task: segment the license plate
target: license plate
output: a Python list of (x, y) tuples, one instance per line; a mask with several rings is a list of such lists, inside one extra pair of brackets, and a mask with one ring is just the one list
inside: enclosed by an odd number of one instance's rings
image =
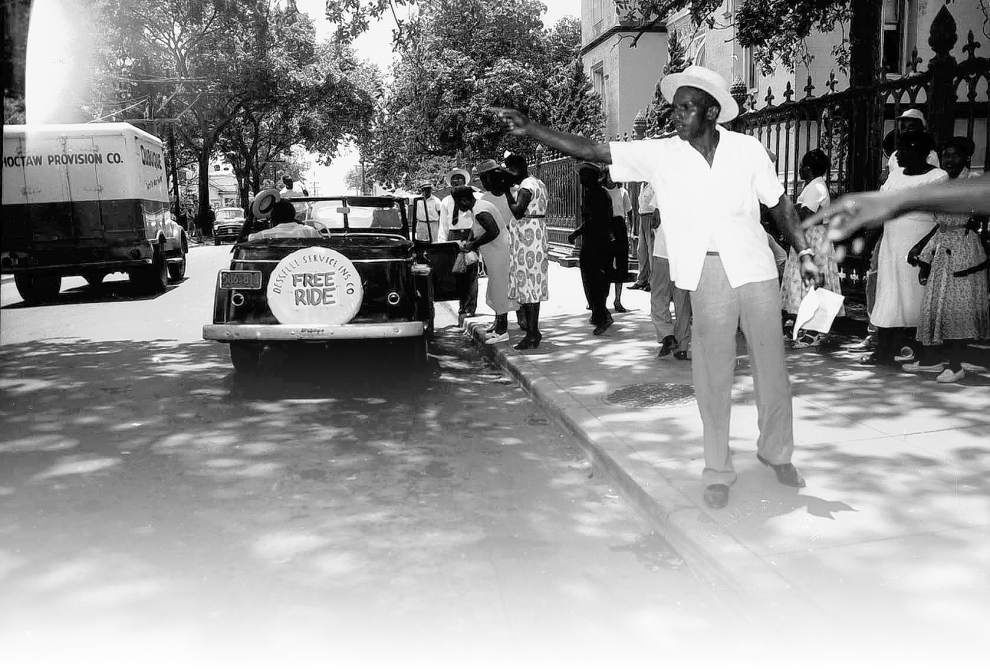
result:
[(260, 289), (262, 284), (262, 275), (261, 271), (220, 271), (220, 289)]

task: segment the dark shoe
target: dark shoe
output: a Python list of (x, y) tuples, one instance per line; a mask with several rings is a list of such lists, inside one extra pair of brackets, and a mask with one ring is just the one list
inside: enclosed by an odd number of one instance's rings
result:
[(639, 282), (636, 282), (626, 287), (628, 288), (626, 289), (635, 290), (642, 289), (645, 285)]
[(689, 353), (686, 349), (681, 351), (676, 351), (673, 355), (675, 359), (682, 360), (689, 360), (690, 358)]
[(893, 359), (888, 356), (885, 356), (875, 351), (863, 356), (859, 359), (859, 363), (863, 365), (878, 366), (886, 366), (893, 365), (894, 363)]
[(661, 358), (667, 356), (673, 351), (677, 344), (676, 338), (672, 335), (668, 335), (662, 339), (660, 348), (657, 355), (657, 358)]
[(647, 283), (643, 285), (640, 289), (646, 292), (651, 292), (651, 285)]
[(604, 334), (607, 330), (614, 322), (613, 318), (610, 315), (604, 323), (599, 325), (593, 330), (593, 334), (597, 336)]
[(729, 486), (716, 484), (707, 486), (704, 491), (704, 501), (710, 508), (717, 509), (724, 508), (727, 504), (729, 496)]
[(779, 482), (784, 485), (797, 488), (801, 488), (806, 485), (805, 481), (796, 468), (790, 463), (782, 464), (778, 465), (772, 464), (757, 453), (758, 460), (765, 465), (773, 469)]
[(615, 312), (621, 313), (625, 313), (629, 311), (621, 304), (621, 302), (616, 301), (614, 304), (614, 308)]
[(527, 350), (535, 347), (535, 346), (529, 336), (525, 336), (524, 338), (519, 341), (519, 342), (512, 346), (513, 349), (518, 350)]

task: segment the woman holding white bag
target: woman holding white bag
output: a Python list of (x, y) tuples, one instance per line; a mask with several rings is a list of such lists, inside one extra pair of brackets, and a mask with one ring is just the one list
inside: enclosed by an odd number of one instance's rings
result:
[[(830, 165), (827, 155), (818, 148), (804, 154), (800, 167), (800, 176), (807, 183), (795, 203), (799, 214), (803, 220), (830, 204), (830, 195), (825, 181)], [(807, 241), (814, 254), (814, 262), (824, 271), (824, 288), (836, 294), (841, 294), (840, 280), (833, 245), (827, 236), (827, 224), (809, 227), (805, 232)], [(801, 265), (796, 251), (791, 249), (783, 272), (781, 286), (782, 312), (792, 317), (798, 314), (802, 299), (815, 287), (810, 287), (803, 282), (801, 275)], [(821, 345), (827, 338), (827, 334), (807, 329), (799, 333), (791, 344), (796, 350)], [(839, 316), (844, 313), (840, 307)]]

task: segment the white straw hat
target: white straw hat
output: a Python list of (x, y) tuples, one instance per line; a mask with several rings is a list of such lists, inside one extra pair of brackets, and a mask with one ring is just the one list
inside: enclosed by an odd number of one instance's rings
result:
[(716, 122), (721, 123), (734, 119), (739, 113), (738, 105), (729, 92), (728, 84), (724, 78), (713, 70), (700, 66), (689, 66), (683, 72), (665, 75), (660, 82), (661, 94), (671, 103), (675, 93), (678, 88), (686, 86), (696, 88), (706, 92), (714, 98), (720, 106), (720, 112)]

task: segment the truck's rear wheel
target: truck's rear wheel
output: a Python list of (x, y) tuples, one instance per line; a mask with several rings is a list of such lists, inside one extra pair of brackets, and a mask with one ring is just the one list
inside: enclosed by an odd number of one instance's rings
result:
[(231, 361), (236, 372), (240, 374), (247, 375), (256, 373), (260, 367), (261, 357), (263, 346), (256, 343), (232, 342), (230, 345), (230, 353)]
[(38, 304), (50, 301), (56, 298), (61, 288), (61, 276), (55, 275), (39, 275), (15, 274), (15, 286), (26, 304)]
[(184, 250), (180, 248), (180, 257), (177, 259), (170, 259), (168, 263), (168, 275), (171, 281), (178, 282), (184, 278), (186, 269), (186, 254)]
[(89, 272), (82, 275), (83, 277), (90, 286), (97, 287), (101, 285), (104, 279), (106, 274), (102, 272)]
[(168, 282), (168, 270), (164, 256), (159, 246), (155, 244), (151, 266), (134, 271), (129, 274), (131, 281), (137, 285), (141, 291), (153, 295), (160, 294), (166, 290)]

